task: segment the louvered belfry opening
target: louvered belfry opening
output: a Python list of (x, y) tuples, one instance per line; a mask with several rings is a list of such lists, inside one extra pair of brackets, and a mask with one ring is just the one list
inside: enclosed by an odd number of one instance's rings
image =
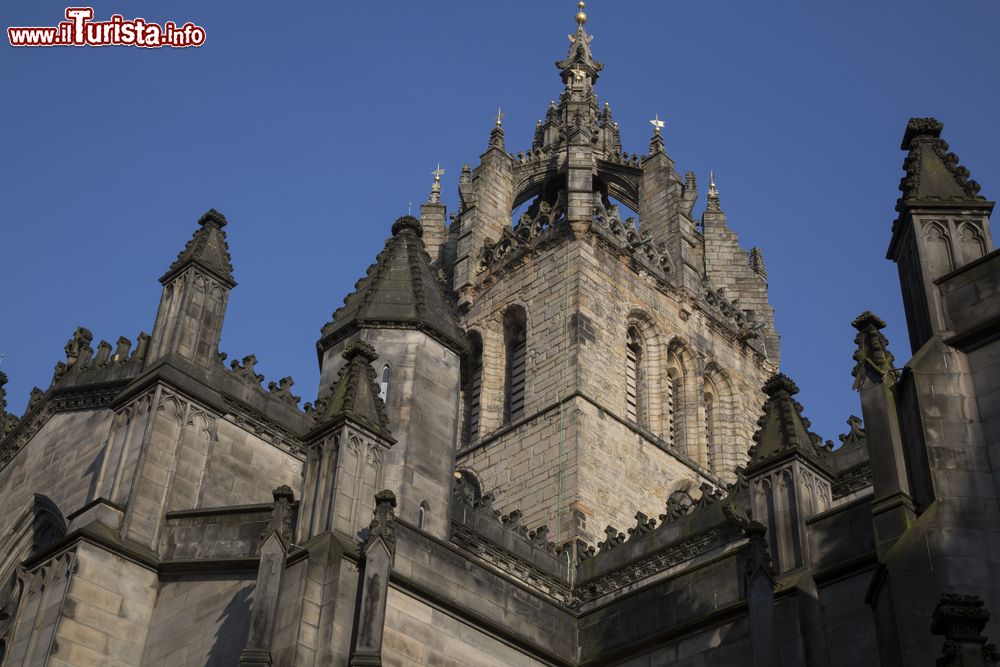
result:
[(633, 326), (629, 326), (627, 334), (626, 357), (626, 417), (630, 422), (641, 423), (642, 408), (641, 379), (640, 375), (641, 371), (642, 343), (638, 330)]
[(504, 418), (506, 423), (518, 421), (524, 417), (526, 385), (526, 355), (527, 351), (526, 322), (523, 309), (514, 307), (507, 311), (504, 322), (505, 328), (506, 363), (505, 400)]
[(477, 439), (479, 435), (480, 425), (482, 379), (483, 375), (482, 353), (483, 349), (482, 340), (478, 333), (472, 332), (469, 337), (470, 341), (470, 349), (469, 356), (464, 367), (464, 379), (463, 383), (464, 393), (463, 442), (467, 444)]

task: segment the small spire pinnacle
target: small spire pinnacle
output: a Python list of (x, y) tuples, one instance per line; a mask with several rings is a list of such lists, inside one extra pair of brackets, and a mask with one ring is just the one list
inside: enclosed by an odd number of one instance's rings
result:
[(504, 131), (502, 127), (502, 120), (504, 115), (501, 108), (498, 108), (494, 126), (490, 134), (488, 148), (498, 148), (505, 151)]
[(710, 180), (708, 194), (708, 204), (707, 209), (710, 211), (720, 211), (721, 209), (718, 192), (714, 179), (714, 171), (710, 171)]
[(438, 162), (437, 168), (431, 173), (434, 178), (429, 199), (430, 203), (440, 203), (441, 183), (441, 176), (445, 174), (445, 170), (442, 169)]
[(578, 4), (578, 12), (576, 16), (577, 25), (582, 26), (586, 23), (587, 19), (587, 15), (584, 11), (585, 6), (585, 2), (581, 0)]
[[(649, 152), (650, 156), (664, 152), (664, 146), (661, 131), (665, 124), (665, 121), (661, 120), (657, 113), (654, 118), (648, 122), (654, 127), (654, 133), (651, 139)], [(614, 124), (617, 130), (617, 123)]]

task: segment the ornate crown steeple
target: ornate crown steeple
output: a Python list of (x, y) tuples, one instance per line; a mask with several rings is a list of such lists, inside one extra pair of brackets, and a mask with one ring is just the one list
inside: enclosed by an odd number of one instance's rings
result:
[(590, 78), (590, 84), (595, 82), (604, 66), (601, 62), (594, 60), (590, 46), (593, 36), (587, 34), (584, 26), (587, 20), (587, 16), (584, 12), (585, 3), (581, 1), (578, 5), (579, 10), (576, 16), (577, 28), (574, 35), (569, 35), (571, 46), (566, 58), (555, 63), (564, 82), (568, 85), (571, 79), (579, 79), (582, 75)]

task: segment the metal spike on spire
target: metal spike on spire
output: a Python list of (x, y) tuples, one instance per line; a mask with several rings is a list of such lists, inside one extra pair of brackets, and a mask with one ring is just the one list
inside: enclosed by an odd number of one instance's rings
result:
[(665, 121), (660, 119), (656, 113), (654, 119), (650, 120), (650, 124), (654, 127), (654, 134), (660, 134), (661, 129), (665, 126)]

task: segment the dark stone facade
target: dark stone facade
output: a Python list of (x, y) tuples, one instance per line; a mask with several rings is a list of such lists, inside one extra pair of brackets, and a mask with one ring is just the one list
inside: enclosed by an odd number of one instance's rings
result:
[(477, 166), (459, 177), (461, 206), (448, 225), (438, 179), (419, 216), (397, 219), (385, 247), (317, 341), (322, 381), (315, 400), (301, 406), (290, 377), (264, 385), (252, 355), (226, 366), (218, 348), (229, 292), (236, 287), (222, 213), (208, 211), (166, 275), (153, 333), (110, 345), (77, 328), (47, 388), (34, 390), (24, 415), (8, 414), (0, 373), (0, 581), (0, 665), (795, 665), (830, 666), (991, 665), (1000, 661), (990, 611), (1000, 607), (1000, 263), (987, 223), (993, 207), (941, 137), (940, 121), (912, 118), (903, 133), (904, 173), (887, 256), (898, 265), (913, 357), (904, 362), (872, 312), (858, 316), (853, 375), (861, 406), (836, 450), (811, 431), (793, 381), (778, 371), (779, 351), (761, 249), (742, 250), (728, 225), (713, 178), (701, 218), (693, 217), (697, 179), (678, 173), (656, 125), (646, 156), (623, 153), (620, 128), (593, 90), (604, 66), (593, 58), (582, 3), (568, 56), (557, 63), (563, 91), (537, 126), (530, 151), (508, 154), (499, 118)]

